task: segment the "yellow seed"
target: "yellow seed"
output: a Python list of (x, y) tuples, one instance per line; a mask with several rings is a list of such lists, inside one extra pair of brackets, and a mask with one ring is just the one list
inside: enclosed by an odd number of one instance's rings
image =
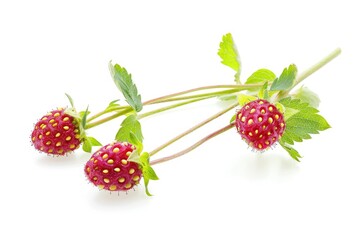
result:
[(35, 126), (36, 131), (38, 128), (38, 126)]
[(55, 127), (59, 124), (57, 123), (52, 124), (53, 127)]
[(254, 113), (256, 111), (255, 108), (252, 108), (250, 112), (250, 113)]
[(60, 112), (59, 114), (58, 112), (54, 114), (54, 117), (56, 117), (60, 116)]
[(121, 159), (121, 163), (124, 165), (126, 165), (128, 163), (127, 160), (123, 159), (122, 161)]
[(127, 153), (126, 151), (126, 156), (130, 156), (132, 152), (128, 151)]
[(255, 122), (251, 119), (248, 120), (248, 125), (254, 124), (252, 123)]
[(273, 136), (272, 141), (276, 141), (276, 138), (274, 137)]
[(71, 140), (71, 136), (67, 136), (69, 137), (65, 137), (67, 138), (64, 140), (69, 141)]
[(56, 137), (60, 137), (61, 133), (58, 132), (55, 136)]
[(265, 109), (261, 109), (261, 113), (264, 114), (266, 113)]
[(48, 147), (51, 143), (51, 141), (47, 141), (46, 144)]
[(245, 122), (246, 118), (244, 115), (241, 119), (241, 122)]
[(40, 119), (44, 121), (48, 119), (47, 117), (43, 117), (44, 118)]
[(129, 171), (129, 174), (133, 174), (135, 171), (132, 167)]
[(274, 129), (276, 132), (278, 128), (276, 127), (274, 127)]
[(123, 178), (118, 179), (118, 182), (122, 183), (125, 182), (125, 178), (121, 177)]
[(112, 159), (110, 159), (106, 162), (109, 164), (113, 164), (114, 162), (114, 160)]
[(102, 180), (106, 183), (109, 183), (111, 181), (107, 178), (105, 178)]
[(45, 115), (50, 116), (53, 114), (50, 112), (49, 112)]
[(42, 129), (46, 128), (46, 125), (45, 124), (41, 124), (40, 127)]
[(259, 101), (259, 104), (263, 104), (264, 102), (263, 101)]
[(279, 115), (277, 113), (275, 116), (276, 121), (277, 120), (279, 119)]
[(43, 136), (41, 134), (37, 137), (40, 139), (42, 139)]
[(105, 149), (109, 149), (113, 146), (109, 145), (108, 146), (107, 145)]
[(108, 154), (104, 154), (102, 157), (103, 159), (107, 159), (108, 158)]
[(249, 136), (253, 136), (252, 132), (249, 132), (248, 136), (249, 134)]
[(258, 130), (256, 128), (255, 133), (256, 134), (258, 134)]
[(133, 177), (134, 182), (135, 181), (137, 181), (141, 178), (140, 177), (136, 175), (136, 176)]
[(94, 164), (97, 164), (98, 160), (96, 158), (94, 161)]
[(44, 134), (47, 136), (51, 134), (50, 133), (52, 132), (48, 131)]
[(125, 186), (125, 188), (129, 189), (130, 187), (131, 189), (132, 184), (131, 183), (127, 183)]
[(34, 137), (32, 137), (32, 141), (35, 141), (36, 138)]
[(56, 145), (57, 147), (61, 146), (61, 142), (57, 142)]
[(268, 121), (270, 124), (273, 123), (273, 118), (270, 117), (269, 116)]
[(98, 179), (95, 175), (93, 178), (93, 181), (97, 181)]
[(60, 111), (62, 111), (64, 109), (61, 107), (56, 108)]
[(104, 187), (104, 185), (98, 185), (99, 190), (100, 189), (103, 189)]
[(68, 121), (69, 119), (69, 117), (66, 117), (62, 120), (64, 121)]
[(102, 172), (105, 174), (106, 174), (110, 171), (108, 169), (104, 169)]
[(52, 153), (53, 151), (53, 149), (49, 149), (48, 152), (48, 153)]
[(238, 115), (239, 120), (242, 116), (242, 114), (240, 112)]
[(86, 170), (89, 174), (90, 172), (90, 167), (87, 167)]
[(44, 147), (40, 147), (40, 150), (43, 151), (44, 149)]
[(91, 160), (89, 161), (92, 161), (93, 163), (94, 159), (93, 157), (89, 159)]
[(63, 129), (65, 130), (69, 130), (69, 126), (64, 126)]
[(263, 118), (262, 117), (258, 117), (258, 122), (262, 122)]
[(75, 129), (74, 132), (77, 133), (80, 131), (77, 129)]
[(263, 136), (262, 133), (259, 137), (260, 140)]
[(109, 190), (114, 191), (115, 191), (117, 187), (115, 185), (111, 185), (109, 188)]
[(59, 149), (57, 152), (57, 153), (61, 154), (65, 151), (63, 149)]
[(76, 147), (75, 144), (71, 144), (69, 147), (71, 148), (69, 149), (74, 149)]
[(245, 109), (249, 109), (249, 106), (247, 105), (246, 104)]
[(267, 135), (270, 136), (271, 134), (271, 132), (268, 132)]
[(116, 148), (113, 149), (114, 154), (115, 153), (117, 153), (121, 150), (120, 149), (116, 147)]
[(48, 122), (50, 123), (54, 123), (55, 121), (56, 120), (52, 119)]
[(260, 144), (258, 144), (258, 148), (261, 149), (262, 149), (262, 145)]
[(267, 127), (265, 125), (262, 126), (263, 130)]
[(133, 149), (134, 151), (135, 147), (134, 144), (133, 146), (132, 144), (131, 149)]
[(76, 139), (80, 139), (80, 134), (76, 134), (75, 137)]
[(280, 123), (280, 126), (283, 127), (284, 127), (284, 123)]
[(268, 145), (270, 144), (269, 141), (265, 141), (265, 144)]
[(120, 168), (117, 167), (115, 168), (114, 169), (115, 172), (120, 172)]
[(268, 108), (271, 113), (273, 111), (273, 107), (271, 106)]
[(125, 146), (128, 146), (128, 143), (127, 142), (123, 142), (124, 147)]

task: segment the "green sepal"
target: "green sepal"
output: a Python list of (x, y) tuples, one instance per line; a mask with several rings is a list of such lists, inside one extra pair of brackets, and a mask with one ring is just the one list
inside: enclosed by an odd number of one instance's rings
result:
[(245, 84), (259, 84), (263, 83), (268, 82), (272, 83), (276, 78), (276, 75), (271, 71), (267, 69), (260, 69), (256, 71), (246, 80)]
[(240, 106), (243, 106), (250, 102), (258, 99), (257, 97), (250, 95), (248, 95), (240, 93), (239, 95), (238, 93), (238, 102)]
[(233, 40), (231, 33), (230, 33), (223, 35), (222, 40), (220, 43), (219, 47), (218, 54), (222, 60), (222, 62), (221, 63), (231, 68), (236, 72), (235, 77), (235, 82), (239, 84), (240, 84), (241, 63), (237, 49), (237, 48)]
[(297, 73), (297, 69), (296, 65), (292, 64), (289, 67), (284, 69), (279, 78), (275, 79), (272, 84), (270, 88), (271, 91), (275, 91), (275, 90), (279, 91), (283, 90), (287, 90), (291, 88), (293, 86), (295, 78)]
[(141, 111), (143, 107), (141, 99), (141, 95), (139, 94), (136, 86), (133, 82), (131, 75), (131, 74), (128, 73), (126, 69), (117, 64), (113, 65), (110, 60), (109, 65), (109, 67), (110, 73), (115, 83), (118, 88), (122, 93), (126, 100), (129, 105), (137, 112)]
[(133, 132), (130, 132), (130, 134), (129, 143), (130, 143), (135, 146), (137, 151), (138, 151), (138, 152), (140, 155), (143, 149), (143, 145), (142, 143)]
[(268, 100), (269, 98), (268, 86), (268, 82), (265, 82), (261, 89), (259, 91), (258, 95), (260, 99)]
[(137, 120), (136, 115), (132, 114), (125, 118), (121, 124), (121, 126), (117, 133), (115, 138), (117, 141), (124, 142), (131, 142), (132, 140), (130, 136), (132, 132), (141, 143), (143, 141), (143, 137), (142, 133), (141, 126), (140, 122)]
[(231, 118), (230, 120), (230, 124), (233, 124), (231, 123), (235, 122), (237, 114), (236, 112)]
[(69, 101), (72, 108), (74, 108), (74, 102), (72, 98), (69, 94), (65, 93), (65, 94)]
[(89, 136), (84, 136), (83, 139), (83, 143), (82, 147), (83, 151), (90, 153), (92, 152), (92, 147), (95, 146), (102, 146), (102, 145), (98, 140), (93, 137)]

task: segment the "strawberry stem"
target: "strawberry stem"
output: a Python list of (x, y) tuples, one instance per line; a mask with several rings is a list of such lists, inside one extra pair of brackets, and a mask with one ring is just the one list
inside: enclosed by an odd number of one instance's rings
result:
[(238, 103), (230, 105), (228, 108), (227, 108), (219, 112), (203, 121), (189, 129), (182, 133), (165, 143), (160, 146), (149, 153), (150, 156), (152, 156), (168, 146), (182, 138), (187, 135), (191, 133), (197, 129), (201, 127), (231, 110), (237, 106), (238, 106)]
[(168, 161), (186, 154), (195, 149), (207, 141), (234, 127), (234, 123), (232, 123), (214, 132), (202, 139), (197, 142), (189, 147), (175, 154), (157, 159), (150, 162), (150, 165), (154, 165), (160, 163)]

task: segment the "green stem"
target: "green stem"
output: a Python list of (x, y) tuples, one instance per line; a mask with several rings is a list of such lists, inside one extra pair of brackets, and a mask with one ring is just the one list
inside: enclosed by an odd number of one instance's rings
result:
[(90, 116), (87, 120), (87, 122), (90, 122), (103, 115), (111, 112), (123, 110), (129, 108), (129, 106), (118, 106), (116, 107), (108, 108), (96, 114), (91, 117)]
[(151, 161), (150, 164), (153, 165), (167, 161), (168, 161), (186, 154), (195, 149), (207, 141), (211, 139), (232, 128), (233, 128), (234, 124), (230, 124), (214, 132), (202, 139), (197, 142), (189, 147), (175, 154), (165, 157), (164, 157)]
[(85, 127), (85, 129), (89, 129), (91, 128), (99, 125), (114, 119), (121, 116), (129, 113), (133, 111), (134, 110), (130, 107), (128, 107), (128, 108), (122, 111), (118, 112), (117, 113), (92, 123), (87, 123)]
[(191, 128), (175, 137), (167, 142), (158, 147), (149, 153), (150, 156), (152, 156), (168, 146), (175, 142), (194, 131), (199, 128), (203, 126), (213, 120), (219, 117), (232, 109), (237, 106), (238, 106), (238, 103), (234, 104), (233, 104), (227, 108), (221, 111), (205, 120)]

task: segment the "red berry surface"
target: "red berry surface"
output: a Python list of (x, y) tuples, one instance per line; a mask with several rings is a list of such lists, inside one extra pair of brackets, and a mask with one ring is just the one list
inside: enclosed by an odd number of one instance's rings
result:
[(142, 172), (138, 164), (134, 162), (128, 161), (128, 158), (136, 147), (128, 143), (117, 142), (110, 144), (104, 146), (94, 153), (90, 159), (85, 166), (85, 173), (88, 179), (96, 186), (101, 189), (105, 189), (111, 191), (126, 191), (132, 188), (138, 184), (142, 176)]
[(285, 123), (283, 114), (272, 104), (265, 100), (259, 99), (248, 103), (239, 110), (237, 114), (235, 124), (238, 131), (244, 140), (252, 147), (258, 150), (264, 150), (268, 148), (278, 141), (282, 135), (285, 129)]
[(63, 155), (76, 149), (80, 146), (81, 143), (79, 130), (78, 125), (72, 116), (66, 114), (62, 108), (60, 108), (50, 112), (46, 115), (41, 118), (35, 125), (34, 129), (31, 135), (31, 139), (34, 146), (38, 150), (49, 154), (58, 155)]

